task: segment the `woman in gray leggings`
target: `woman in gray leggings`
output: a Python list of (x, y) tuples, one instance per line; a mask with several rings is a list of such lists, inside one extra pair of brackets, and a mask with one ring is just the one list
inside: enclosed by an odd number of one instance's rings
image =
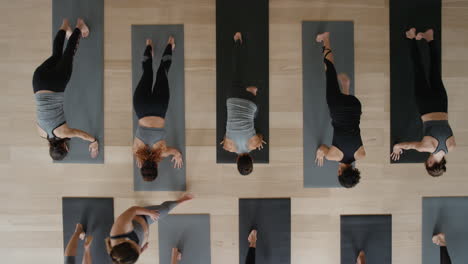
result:
[(84, 253), (83, 257), (82, 264), (92, 264), (91, 254), (90, 250), (93, 238), (92, 236), (86, 236), (86, 235), (81, 224), (77, 224), (74, 233), (70, 239), (65, 250), (64, 257), (64, 264), (75, 264), (76, 260), (78, 244), (79, 240), (83, 240), (86, 238), (84, 245)]
[(106, 239), (107, 250), (114, 264), (131, 264), (136, 263), (141, 253), (145, 251), (148, 247), (149, 227), (151, 224), (168, 215), (171, 210), (181, 203), (193, 199), (192, 194), (185, 194), (176, 201), (167, 201), (159, 205), (144, 207), (133, 206), (119, 216), (113, 225), (110, 233), (110, 237)]

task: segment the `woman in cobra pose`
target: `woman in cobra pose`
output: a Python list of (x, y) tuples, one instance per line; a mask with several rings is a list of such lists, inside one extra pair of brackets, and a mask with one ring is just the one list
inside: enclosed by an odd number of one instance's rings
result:
[(249, 175), (253, 170), (253, 160), (250, 154), (251, 151), (256, 149), (261, 150), (266, 143), (261, 134), (256, 133), (254, 121), (258, 110), (256, 103), (256, 98), (258, 90), (256, 86), (247, 86), (242, 75), (242, 67), (245, 67), (245, 48), (243, 45), (242, 33), (238, 32), (234, 34), (233, 53), (233, 80), (232, 87), (226, 87), (227, 95), (226, 108), (227, 106), (227, 113), (226, 134), (221, 144), (226, 151), (237, 153), (237, 164), (238, 170), (241, 175)]
[(175, 39), (171, 36), (164, 51), (160, 65), (157, 72), (156, 81), (153, 89), (153, 48), (151, 39), (146, 39), (146, 47), (142, 64), (143, 68), (143, 74), (133, 95), (133, 104), (136, 114), (139, 119), (133, 146), (133, 151), (137, 165), (140, 169), (142, 177), (146, 181), (152, 181), (156, 179), (158, 175), (158, 163), (163, 159), (169, 156), (173, 155), (174, 168), (181, 168), (183, 164), (182, 155), (178, 149), (166, 145), (165, 117), (169, 103), (170, 94), (169, 90), (168, 73), (171, 65), (172, 57), (172, 53), (175, 48)]
[[(89, 30), (83, 19), (78, 19), (75, 29), (72, 31), (68, 20), (64, 18), (61, 28), (57, 33), (53, 43), (53, 54), (35, 70), (33, 77), (33, 88), (37, 108), (36, 112), (37, 116), (37, 128), (40, 136), (49, 141), (49, 154), (53, 160), (61, 160), (65, 158), (69, 151), (67, 143), (70, 138), (76, 137), (90, 142), (89, 149), (91, 157), (96, 158), (98, 154), (98, 143), (96, 138), (85, 132), (78, 129), (70, 128), (67, 124), (64, 111), (64, 95), (65, 89), (72, 75), (73, 61), (79, 42), (80, 38), (86, 38), (89, 34)], [(64, 52), (63, 50), (65, 38), (68, 38), (68, 43)]]
[[(354, 96), (349, 94), (350, 81), (348, 76), (344, 74), (337, 75), (334, 65), (334, 57), (330, 46), (329, 31), (321, 34), (317, 35), (316, 41), (323, 44), (324, 61), (326, 69), (326, 98), (332, 120), (333, 131), (333, 137), (332, 146), (321, 145), (316, 152), (316, 162), (318, 166), (323, 166), (324, 159), (335, 161), (339, 162), (338, 173), (338, 178), (341, 185), (347, 188), (353, 187), (360, 181), (360, 173), (357, 168), (353, 168), (352, 164), (354, 161), (363, 159), (366, 155), (360, 133), (361, 102)], [(343, 88), (343, 92), (341, 92), (338, 80), (339, 79)]]
[(85, 240), (84, 245), (84, 254), (82, 260), (82, 264), (92, 264), (91, 251), (91, 245), (93, 240), (93, 236), (86, 236), (86, 235), (81, 224), (77, 224), (74, 233), (70, 239), (65, 250), (64, 257), (65, 255), (64, 264), (75, 264), (76, 260), (78, 244), (79, 240)]
[(168, 215), (170, 211), (183, 202), (193, 199), (193, 195), (186, 194), (176, 201), (167, 201), (159, 205), (144, 207), (133, 206), (120, 215), (115, 222), (112, 227), (109, 238), (106, 241), (107, 250), (114, 264), (131, 264), (136, 263), (141, 253), (142, 253), (148, 248), (149, 226), (164, 217)]
[[(441, 176), (446, 170), (446, 161), (445, 156), (450, 152), (454, 150), (456, 145), (452, 130), (448, 122), (448, 102), (447, 93), (443, 84), (440, 70), (439, 49), (434, 41), (434, 31), (430, 29), (423, 33), (416, 34), (416, 28), (411, 28), (406, 34), (410, 44), (415, 76), (414, 91), (417, 105), (423, 124), (423, 130), (424, 136), (422, 140), (417, 142), (402, 142), (394, 145), (391, 157), (395, 161), (399, 159), (404, 150), (414, 149), (420, 152), (427, 152), (431, 153), (425, 164), (426, 169), (429, 174), (434, 177)], [(424, 40), (428, 43), (430, 51), (430, 79), (426, 78), (424, 66), (417, 45), (417, 41)]]

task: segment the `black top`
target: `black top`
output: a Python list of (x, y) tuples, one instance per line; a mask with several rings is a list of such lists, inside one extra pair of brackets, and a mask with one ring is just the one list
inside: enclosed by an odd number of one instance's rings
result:
[(448, 152), (448, 147), (446, 144), (447, 139), (453, 136), (453, 132), (448, 122), (448, 120), (433, 120), (429, 121), (423, 122), (424, 132), (424, 136), (430, 136), (434, 138), (438, 141), (438, 144), (435, 151), (434, 150), (433, 154), (437, 153), (442, 150), (443, 151), (447, 154)]

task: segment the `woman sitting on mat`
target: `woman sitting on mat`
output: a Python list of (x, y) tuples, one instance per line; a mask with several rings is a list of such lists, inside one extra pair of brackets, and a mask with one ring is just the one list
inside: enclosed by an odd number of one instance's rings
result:
[[(341, 185), (347, 188), (353, 187), (360, 181), (360, 173), (357, 168), (353, 168), (352, 164), (354, 161), (363, 159), (366, 154), (361, 137), (359, 128), (361, 112), (361, 102), (354, 96), (349, 94), (350, 80), (346, 74), (337, 75), (334, 65), (334, 57), (330, 47), (329, 31), (316, 36), (316, 41), (323, 43), (324, 60), (326, 71), (326, 98), (329, 109), (334, 131), (333, 136), (332, 146), (321, 145), (316, 152), (316, 162), (318, 166), (323, 166), (324, 160), (325, 159), (339, 162), (338, 173), (338, 179)], [(343, 92), (340, 91), (338, 80), (342, 83)]]
[(81, 224), (77, 224), (74, 233), (70, 239), (65, 250), (64, 256), (64, 264), (75, 264), (76, 260), (78, 244), (79, 240), (85, 240), (84, 245), (84, 253), (82, 261), (82, 264), (92, 264), (91, 252), (90, 248), (93, 240), (93, 236), (86, 236), (86, 235)]
[(182, 255), (178, 248), (172, 248), (171, 260), (171, 264), (178, 264), (180, 260), (181, 262), (182, 256)]
[(266, 143), (263, 139), (262, 135), (256, 133), (254, 122), (257, 112), (256, 98), (258, 90), (256, 86), (248, 86), (243, 84), (244, 80), (241, 72), (245, 62), (245, 49), (242, 44), (242, 36), (240, 32), (234, 34), (233, 57), (233, 80), (232, 87), (227, 87), (227, 102), (226, 100), (227, 113), (226, 134), (221, 144), (226, 151), (237, 153), (237, 164), (238, 170), (241, 175), (249, 175), (253, 170), (253, 160), (250, 154), (251, 151), (256, 149), (261, 150)]
[(189, 194), (185, 194), (178, 201), (167, 201), (159, 205), (144, 207), (133, 206), (119, 216), (113, 225), (110, 233), (110, 237), (106, 239), (107, 250), (114, 264), (129, 264), (136, 263), (141, 253), (142, 253), (148, 248), (149, 226), (160, 219), (168, 215), (168, 213), (178, 205), (186, 201), (193, 199), (193, 196)]
[(169, 156), (173, 156), (171, 161), (174, 162), (174, 168), (181, 168), (183, 165), (182, 155), (180, 151), (175, 148), (166, 146), (166, 141), (165, 118), (169, 103), (170, 93), (168, 78), (168, 74), (172, 60), (172, 53), (175, 48), (175, 39), (171, 36), (164, 51), (157, 73), (156, 80), (153, 89), (153, 45), (150, 39), (146, 39), (146, 48), (144, 52), (143, 67), (143, 74), (135, 90), (133, 97), (133, 104), (136, 114), (139, 119), (133, 146), (133, 151), (137, 165), (140, 169), (144, 181), (154, 181), (158, 175), (158, 163), (163, 159)]
[(256, 260), (256, 251), (257, 233), (259, 233), (255, 229), (251, 231), (248, 237), (249, 247), (249, 248), (246, 259), (246, 264), (255, 264)]
[(440, 263), (443, 264), (450, 264), (452, 263), (447, 248), (446, 238), (444, 233), (440, 233), (438, 234), (433, 236), (432, 240), (434, 244), (435, 244), (440, 247)]
[[(448, 122), (448, 104), (447, 93), (443, 84), (440, 69), (439, 49), (434, 42), (434, 31), (430, 29), (423, 33), (416, 34), (416, 28), (411, 28), (406, 34), (411, 46), (411, 55), (413, 62), (415, 78), (414, 86), (415, 86), (414, 92), (418, 109), (423, 123), (423, 130), (424, 136), (422, 140), (418, 142), (402, 142), (394, 145), (391, 157), (395, 161), (399, 159), (404, 150), (414, 149), (420, 152), (427, 152), (431, 153), (425, 164), (426, 169), (429, 174), (434, 177), (441, 176), (446, 170), (446, 161), (445, 156), (448, 152), (453, 151), (456, 145), (452, 130)], [(430, 79), (426, 78), (425, 70), (420, 53), (417, 46), (417, 40), (423, 39), (428, 43), (431, 55), (430, 56), (431, 65), (430, 70)]]
[[(98, 157), (98, 144), (97, 139), (85, 132), (77, 129), (71, 128), (67, 125), (64, 110), (64, 95), (65, 89), (72, 75), (73, 59), (77, 49), (81, 37), (86, 38), (89, 34), (89, 30), (83, 19), (78, 19), (75, 29), (72, 31), (68, 20), (64, 19), (62, 25), (55, 38), (53, 44), (53, 52), (51, 57), (49, 58), (36, 69), (33, 76), (33, 88), (37, 108), (36, 112), (37, 116), (37, 127), (40, 136), (48, 140), (49, 144), (49, 154), (53, 160), (61, 160), (65, 158), (69, 151), (67, 143), (70, 138), (76, 137), (90, 142), (89, 147), (90, 154), (92, 158)], [(64, 52), (63, 49), (65, 38), (68, 38), (68, 43)]]

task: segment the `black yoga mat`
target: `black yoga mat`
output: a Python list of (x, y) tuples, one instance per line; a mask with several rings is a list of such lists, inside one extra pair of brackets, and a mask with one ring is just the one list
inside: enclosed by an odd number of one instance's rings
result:
[(428, 197), (423, 199), (422, 206), (423, 210), (422, 221), (422, 263), (427, 264), (439, 264), (440, 255), (440, 251), (439, 247), (432, 243), (432, 235), (442, 232), (446, 234), (447, 246), (452, 263), (468, 263), (468, 228), (467, 224), (468, 218), (468, 197)]
[(258, 232), (257, 236), (256, 261), (257, 264), (291, 264), (291, 203), (289, 198), (287, 199), (239, 199), (239, 263), (244, 264), (246, 259), (247, 254), (249, 247), (248, 236), (252, 229), (256, 229)]
[(182, 259), (179, 264), (211, 264), (210, 217), (208, 214), (192, 215), (188, 214), (186, 215), (169, 215), (159, 221), (159, 263), (170, 263), (171, 258), (172, 248), (178, 248), (182, 255)]
[[(440, 45), (441, 29), (441, 0), (414, 0), (410, 1), (400, 0), (390, 0), (390, 68), (391, 108), (391, 132), (390, 153), (394, 144), (404, 141), (419, 141), (423, 138), (422, 122), (415, 102), (414, 91), (414, 78), (413, 63), (410, 56), (410, 47), (405, 35), (405, 32), (412, 27), (416, 27), (418, 32), (422, 32), (430, 28), (434, 28), (434, 35), (435, 39)], [(429, 154), (427, 153), (420, 153), (414, 150), (404, 152), (399, 161), (390, 161), (393, 163), (420, 163), (425, 161)], [(427, 54), (427, 46), (426, 49), (421, 50), (422, 54)], [(420, 48), (424, 48), (422, 44)]]
[(322, 144), (331, 145), (332, 141), (333, 131), (328, 106), (326, 100), (326, 82), (322, 51), (322, 44), (315, 41), (316, 35), (327, 31), (330, 32), (331, 47), (333, 51), (337, 73), (343, 72), (348, 74), (351, 80), (350, 93), (354, 95), (354, 30), (352, 21), (305, 21), (302, 25), (302, 49), (303, 71), (303, 139), (304, 153), (303, 157), (304, 161), (303, 171), (304, 179), (304, 187), (309, 188), (320, 188), (341, 187), (338, 181), (338, 162), (324, 160), (324, 167), (319, 167), (315, 164), (316, 150)]
[[(165, 126), (167, 133), (166, 141), (168, 146), (174, 147), (180, 150), (183, 156), (184, 166), (180, 169), (174, 169), (171, 160), (172, 156), (165, 159), (159, 163), (159, 167), (158, 178), (152, 182), (144, 182), (141, 176), (140, 171), (134, 160), (134, 191), (182, 191), (186, 190), (186, 177), (185, 124), (184, 73), (184, 29), (183, 25), (132, 25), (132, 94), (141, 78), (143, 72), (142, 65), (143, 54), (146, 47), (145, 42), (147, 38), (153, 39), (154, 53), (153, 63), (154, 83), (156, 80), (156, 73), (169, 36), (174, 36), (176, 45), (176, 49), (173, 53), (171, 67), (168, 74), (170, 93), (170, 100), (165, 121)], [(136, 131), (138, 120), (133, 110), (133, 135)]]
[(104, 31), (104, 0), (52, 0), (52, 18), (53, 38), (61, 26), (63, 18), (68, 18), (72, 27), (76, 25), (77, 18), (83, 18), (90, 29), (90, 35), (85, 39), (81, 39), (73, 63), (73, 73), (65, 92), (65, 100), (64, 109), (67, 122), (70, 127), (85, 131), (98, 139), (100, 144), (99, 151), (99, 155), (96, 159), (90, 158), (89, 147), (89, 142), (74, 138), (69, 142), (70, 151), (64, 160), (56, 162), (63, 163), (104, 163), (104, 120), (103, 97), (104, 51), (103, 45)]
[(237, 154), (228, 152), (224, 150), (220, 143), (223, 139), (226, 131), (226, 121), (227, 117), (225, 89), (230, 89), (232, 86), (232, 56), (233, 37), (236, 32), (242, 32), (247, 55), (247, 65), (243, 72), (246, 84), (257, 86), (259, 90), (257, 94), (258, 115), (255, 121), (255, 125), (257, 132), (263, 134), (264, 139), (267, 143), (261, 151), (255, 150), (251, 152), (253, 158), (255, 163), (269, 163), (269, 50), (269, 0), (258, 0), (254, 1), (246, 0), (216, 0), (216, 54), (217, 66), (216, 70), (217, 82), (216, 94), (217, 114), (216, 118), (217, 120), (216, 128), (217, 163), (235, 163)]
[(360, 250), (364, 250), (365, 251), (367, 263), (391, 264), (392, 250), (392, 219), (391, 215), (341, 215), (341, 263), (344, 264), (355, 263)]
[[(91, 254), (94, 263), (111, 264), (112, 262), (107, 253), (104, 240), (109, 236), (114, 220), (114, 215), (113, 198), (85, 198), (63, 197), (62, 202), (63, 228), (64, 249), (65, 249), (75, 229), (77, 223), (81, 223), (83, 226), (87, 234), (93, 236), (93, 241), (91, 247)], [(76, 263), (81, 263), (83, 255), (83, 242), (80, 242), (78, 248), (76, 260)]]

